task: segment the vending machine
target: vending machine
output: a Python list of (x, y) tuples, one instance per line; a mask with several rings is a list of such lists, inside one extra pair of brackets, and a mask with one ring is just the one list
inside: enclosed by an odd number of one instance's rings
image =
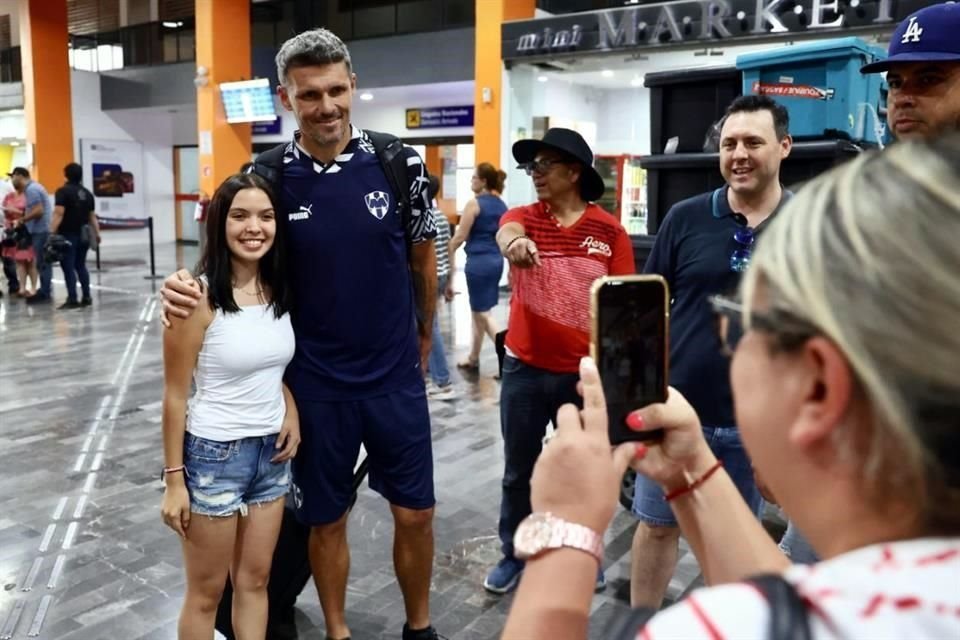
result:
[(647, 226), (647, 198), (645, 170), (640, 166), (640, 156), (619, 155), (615, 156), (595, 156), (595, 167), (605, 182), (606, 190), (602, 198), (596, 203), (618, 218), (630, 235), (645, 234)]

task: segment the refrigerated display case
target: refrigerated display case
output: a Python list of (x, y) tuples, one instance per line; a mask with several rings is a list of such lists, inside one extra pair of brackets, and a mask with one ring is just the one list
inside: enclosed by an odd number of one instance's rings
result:
[(617, 156), (595, 156), (595, 167), (603, 179), (606, 187), (605, 195), (596, 203), (618, 218), (631, 235), (646, 233), (647, 221), (647, 203), (646, 174), (640, 163), (640, 156), (621, 155)]

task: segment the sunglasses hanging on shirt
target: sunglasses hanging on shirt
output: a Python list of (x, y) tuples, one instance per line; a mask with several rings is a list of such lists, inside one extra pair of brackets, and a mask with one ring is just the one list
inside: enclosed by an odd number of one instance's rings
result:
[(739, 213), (736, 213), (732, 216), (738, 225), (738, 229), (734, 233), (733, 238), (737, 244), (729, 259), (730, 271), (738, 273), (745, 272), (749, 266), (753, 248), (756, 238), (756, 233), (755, 229), (749, 226), (746, 217)]

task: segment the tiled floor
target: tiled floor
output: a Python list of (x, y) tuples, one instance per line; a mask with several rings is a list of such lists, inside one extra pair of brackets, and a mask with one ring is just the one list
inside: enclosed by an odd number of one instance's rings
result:
[[(26, 638), (39, 629), (37, 637), (76, 640), (172, 639), (184, 586), (178, 540), (159, 520), (160, 410), (162, 375), (155, 281), (148, 280), (144, 246), (105, 247), (103, 271), (94, 274), (94, 307), (60, 312), (49, 305), (35, 308), (5, 295), (0, 302), (0, 636)], [(487, 344), (480, 375), (464, 378), (455, 373), (459, 399), (432, 404), (438, 502), (436, 522), (437, 552), (432, 591), (433, 620), (440, 632), (456, 640), (498, 637), (511, 599), (491, 597), (479, 586), (486, 571), (499, 558), (496, 531), (502, 463), (493, 348)], [(354, 638), (398, 638), (405, 615), (391, 564), (392, 527), (386, 502), (364, 487), (349, 524), (353, 561), (347, 602)], [(606, 622), (627, 600), (632, 517), (621, 511), (607, 534), (608, 589), (595, 597), (591, 637), (598, 638)], [(441, 311), (441, 325), (449, 341), (451, 365), (466, 353), (470, 322), (465, 293)], [(323, 621), (315, 591), (310, 585), (298, 600), (298, 625), (302, 639), (323, 638)], [(157, 247), (158, 272), (196, 261), (196, 248)], [(699, 574), (693, 556), (685, 551), (670, 588), (671, 600), (686, 590)], [(57, 302), (64, 298), (61, 273), (55, 270)], [(506, 297), (496, 311), (502, 320), (506, 314)]]

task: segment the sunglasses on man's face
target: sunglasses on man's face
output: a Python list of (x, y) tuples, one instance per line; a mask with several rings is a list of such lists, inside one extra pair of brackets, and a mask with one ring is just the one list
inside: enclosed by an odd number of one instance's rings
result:
[(517, 168), (525, 171), (528, 176), (532, 176), (534, 173), (541, 174), (547, 174), (553, 165), (562, 163), (562, 161), (558, 159), (552, 159), (546, 158), (532, 161), (519, 164)]

